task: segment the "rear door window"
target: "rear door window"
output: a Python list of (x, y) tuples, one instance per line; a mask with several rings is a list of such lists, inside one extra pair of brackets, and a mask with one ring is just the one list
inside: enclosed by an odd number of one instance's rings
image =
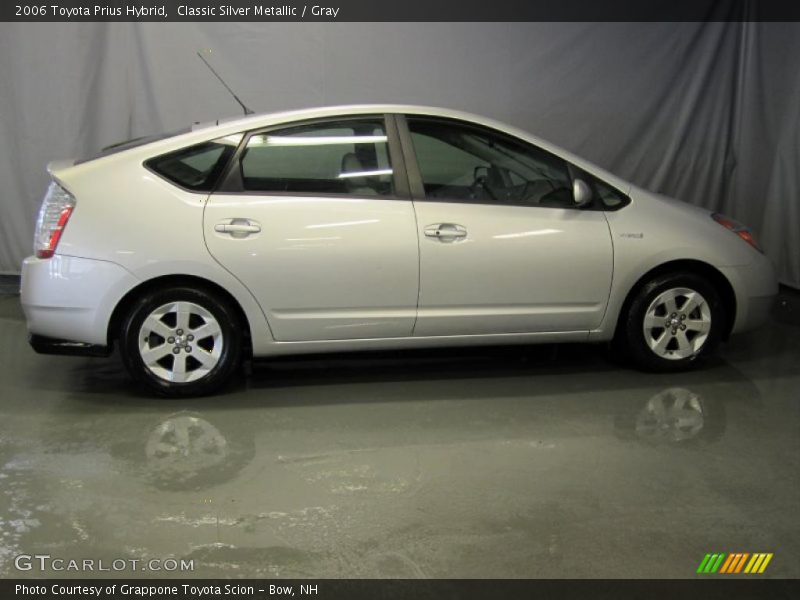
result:
[(382, 117), (330, 120), (252, 135), (248, 140), (240, 160), (241, 178), (244, 191), (369, 196), (389, 196), (394, 194), (393, 174), (388, 147), (388, 140)]

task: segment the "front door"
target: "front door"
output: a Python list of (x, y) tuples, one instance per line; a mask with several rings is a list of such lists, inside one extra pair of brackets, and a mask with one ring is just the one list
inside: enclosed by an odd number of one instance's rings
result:
[(407, 116), (408, 129), (425, 198), (415, 201), (420, 247), (420, 293), (417, 322), (413, 333), (418, 336), (588, 331), (600, 325), (607, 303), (611, 282), (613, 258), (609, 229), (603, 211), (576, 208), (572, 194), (572, 180), (567, 162), (540, 149), (496, 131), (456, 121), (435, 118)]

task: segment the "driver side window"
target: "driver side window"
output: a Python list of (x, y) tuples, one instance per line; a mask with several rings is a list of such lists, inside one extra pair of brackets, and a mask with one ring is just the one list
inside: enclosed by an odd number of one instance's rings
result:
[(456, 121), (435, 118), (408, 116), (407, 121), (427, 199), (564, 208), (574, 208), (571, 178), (565, 161), (544, 151), (498, 132)]

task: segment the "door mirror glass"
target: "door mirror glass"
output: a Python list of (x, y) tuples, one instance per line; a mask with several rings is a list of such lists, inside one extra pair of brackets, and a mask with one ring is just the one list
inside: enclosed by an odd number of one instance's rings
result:
[(580, 207), (588, 205), (592, 200), (592, 191), (588, 184), (583, 180), (579, 178), (576, 178), (573, 183), (573, 198), (575, 205)]

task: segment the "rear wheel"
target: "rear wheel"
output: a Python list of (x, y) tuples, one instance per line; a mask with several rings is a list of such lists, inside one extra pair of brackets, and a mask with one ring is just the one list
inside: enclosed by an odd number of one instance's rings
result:
[(692, 273), (673, 273), (656, 277), (641, 288), (632, 301), (619, 331), (624, 346), (633, 362), (641, 368), (654, 371), (677, 371), (693, 366), (699, 358), (710, 353), (718, 343), (726, 322), (725, 308), (716, 290), (704, 278)]
[(131, 307), (120, 334), (120, 344), (123, 361), (133, 378), (150, 391), (164, 396), (189, 396), (210, 394), (227, 382), (240, 362), (242, 341), (241, 329), (236, 313), (228, 303), (209, 291), (183, 287), (148, 292)]

